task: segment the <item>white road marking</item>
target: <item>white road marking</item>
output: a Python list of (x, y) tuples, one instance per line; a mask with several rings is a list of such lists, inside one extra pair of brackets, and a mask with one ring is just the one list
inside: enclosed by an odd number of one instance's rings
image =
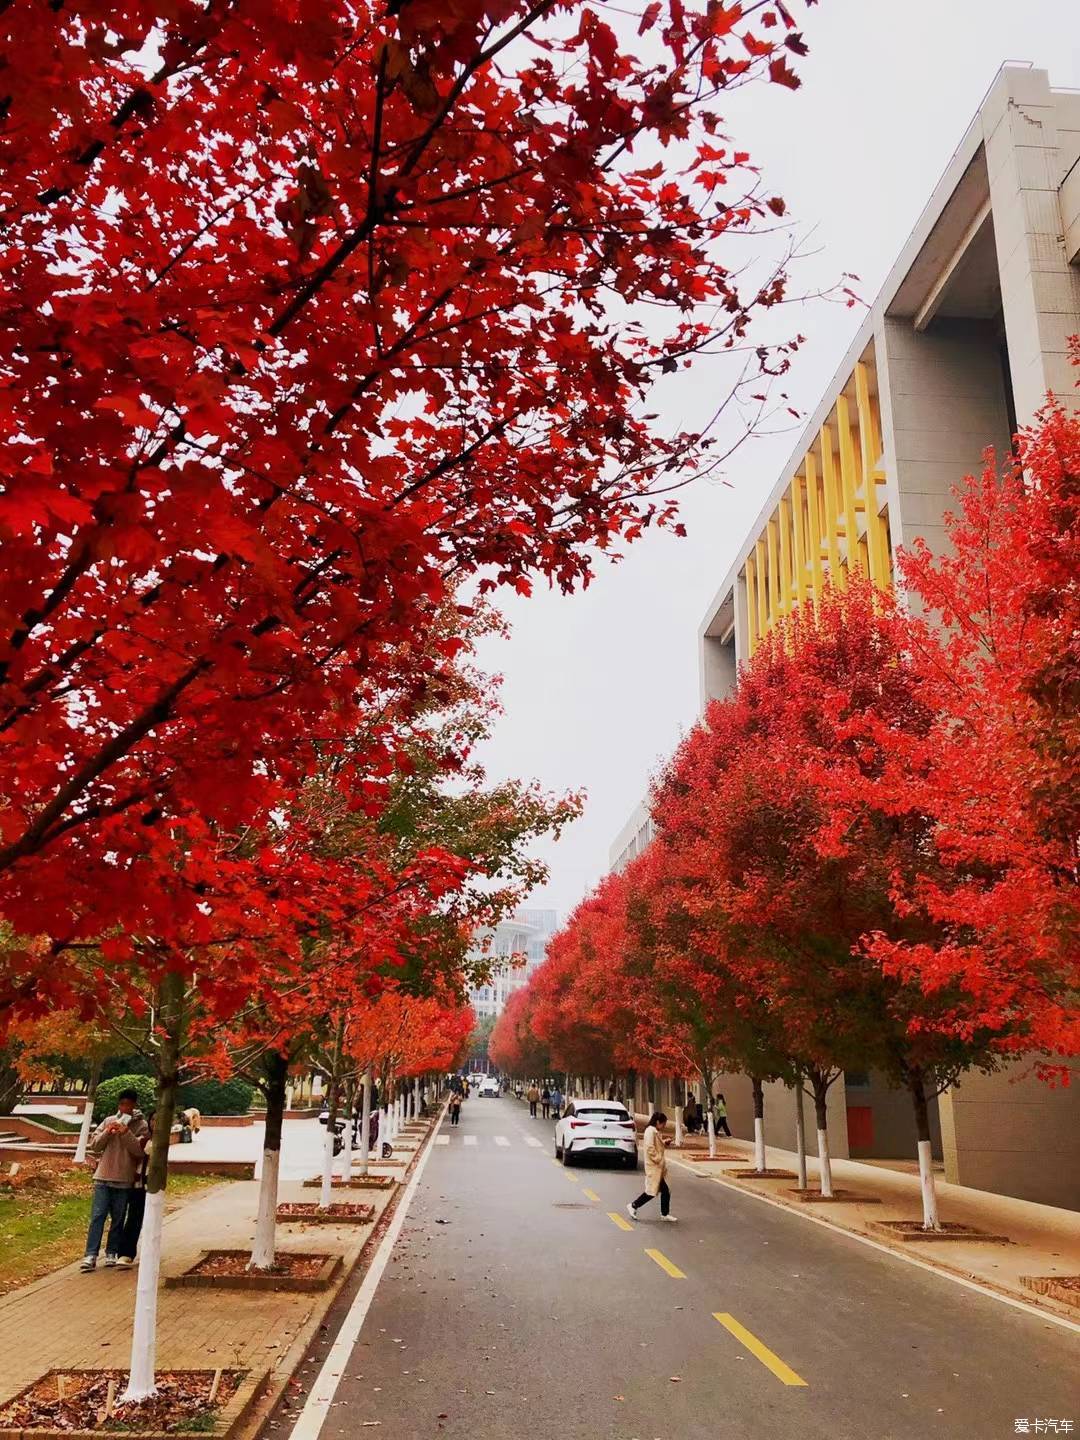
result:
[(891, 1257), (974, 1291), (988, 1298), (1011, 1306), (1037, 1318), (1080, 1334), (1080, 1324), (1068, 1318), (994, 1290), (917, 1257), (881, 1244), (870, 1237), (834, 1224), (825, 1218), (796, 1211), (790, 1206), (759, 1191), (748, 1190), (724, 1181), (717, 1176), (692, 1170), (692, 1163), (676, 1159), (674, 1163), (694, 1176), (739, 1192), (757, 1201), (795, 1216), (802, 1221), (818, 1225)]
[(508, 1138), (497, 1134), (494, 1138), (494, 1143), (498, 1146), (506, 1147), (509, 1146), (510, 1142)]
[(402, 1229), (412, 1201), (433, 1147), (429, 1143), (424, 1149), (390, 1224), (373, 1258), (371, 1265), (331, 1347), (292, 1430), (290, 1440), (317, 1440), (367, 1316), (378, 1286)]
[(478, 1143), (478, 1139), (476, 1135), (472, 1134), (464, 1135), (464, 1144), (467, 1146), (476, 1146)]
[(526, 1144), (533, 1147), (539, 1148), (543, 1148), (543, 1142), (535, 1137), (526, 1137)]
[(448, 1145), (450, 1141), (449, 1135), (444, 1134), (436, 1135), (435, 1143), (439, 1145)]

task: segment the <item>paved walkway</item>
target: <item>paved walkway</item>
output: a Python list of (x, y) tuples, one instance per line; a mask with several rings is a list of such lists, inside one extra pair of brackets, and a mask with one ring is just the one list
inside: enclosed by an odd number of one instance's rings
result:
[[(124, 1366), (128, 1363), (136, 1271), (100, 1269), (84, 1276), (74, 1263), (0, 1299), (0, 1400), (6, 1399), (52, 1366)], [(295, 1363), (294, 1349), (329, 1305), (329, 1293), (285, 1293), (163, 1287), (158, 1297), (158, 1367), (228, 1365), (279, 1370)], [(206, 1248), (248, 1248), (253, 1238), (259, 1188), (256, 1181), (238, 1181), (217, 1186), (194, 1197), (164, 1219), (163, 1275), (181, 1273)], [(321, 1153), (322, 1127), (315, 1120), (287, 1122), (282, 1161), (290, 1177), (279, 1185), (282, 1201), (312, 1201), (316, 1192), (302, 1188), (301, 1179), (315, 1173)], [(279, 1226), (279, 1249), (329, 1251), (355, 1258), (372, 1226), (295, 1225)], [(260, 1126), (233, 1130), (203, 1131), (192, 1150), (203, 1150), (202, 1139), (214, 1135), (213, 1150), (227, 1146), (230, 1159), (262, 1144)], [(350, 1191), (346, 1198), (375, 1204), (377, 1212), (390, 1200), (386, 1192)]]

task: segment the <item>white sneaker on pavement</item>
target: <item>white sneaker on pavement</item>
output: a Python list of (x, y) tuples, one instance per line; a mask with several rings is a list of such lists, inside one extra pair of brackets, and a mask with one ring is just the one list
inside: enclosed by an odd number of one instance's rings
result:
[(678, 1223), (677, 1218), (670, 1214), (661, 1216), (662, 1221), (669, 1223)]
[(106, 1268), (111, 1268), (115, 1266), (117, 1262), (117, 1257), (114, 1255), (106, 1254), (104, 1262)]
[(637, 1220), (637, 1213), (632, 1202), (628, 1202), (627, 1207), (626, 1205), (627, 1212), (632, 1220)]
[(86, 1255), (80, 1263), (80, 1271), (85, 1272), (90, 1272), (95, 1270), (97, 1262), (96, 1256)]
[(119, 1268), (132, 1268), (134, 1264), (133, 1258), (129, 1256), (121, 1256), (117, 1258), (116, 1264)]

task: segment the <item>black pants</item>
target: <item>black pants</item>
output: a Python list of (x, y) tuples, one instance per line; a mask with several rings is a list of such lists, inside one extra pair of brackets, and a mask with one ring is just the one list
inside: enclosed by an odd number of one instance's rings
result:
[(730, 1138), (731, 1132), (726, 1117), (718, 1117), (715, 1122), (715, 1126), (718, 1133), (722, 1133)]
[(128, 1193), (128, 1201), (120, 1240), (117, 1249), (118, 1256), (135, 1259), (144, 1218), (146, 1195), (145, 1189), (141, 1187), (133, 1187)]
[(456, 1126), (459, 1122), (460, 1114), (460, 1107), (455, 1108), (450, 1108), (450, 1114), (451, 1124)]
[(529, 1101), (530, 1116), (535, 1117), (537, 1116), (537, 1101)]
[(542, 1102), (542, 1114), (543, 1118), (550, 1118), (550, 1103), (545, 1101), (546, 1102)]
[[(669, 1213), (670, 1203), (670, 1190), (665, 1179), (660, 1181), (659, 1194), (661, 1215), (665, 1216)], [(654, 1197), (644, 1191), (633, 1203), (633, 1209), (636, 1211), (651, 1201)]]

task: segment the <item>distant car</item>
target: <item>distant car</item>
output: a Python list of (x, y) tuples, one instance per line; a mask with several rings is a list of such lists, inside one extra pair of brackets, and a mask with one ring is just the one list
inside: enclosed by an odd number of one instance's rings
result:
[(590, 1100), (573, 1100), (565, 1107), (563, 1115), (555, 1124), (555, 1156), (567, 1165), (586, 1156), (612, 1156), (628, 1169), (637, 1168), (637, 1146), (634, 1122), (625, 1106), (617, 1102)]
[(500, 1082), (495, 1077), (487, 1077), (481, 1082), (478, 1093), (480, 1097), (498, 1098), (501, 1092)]

